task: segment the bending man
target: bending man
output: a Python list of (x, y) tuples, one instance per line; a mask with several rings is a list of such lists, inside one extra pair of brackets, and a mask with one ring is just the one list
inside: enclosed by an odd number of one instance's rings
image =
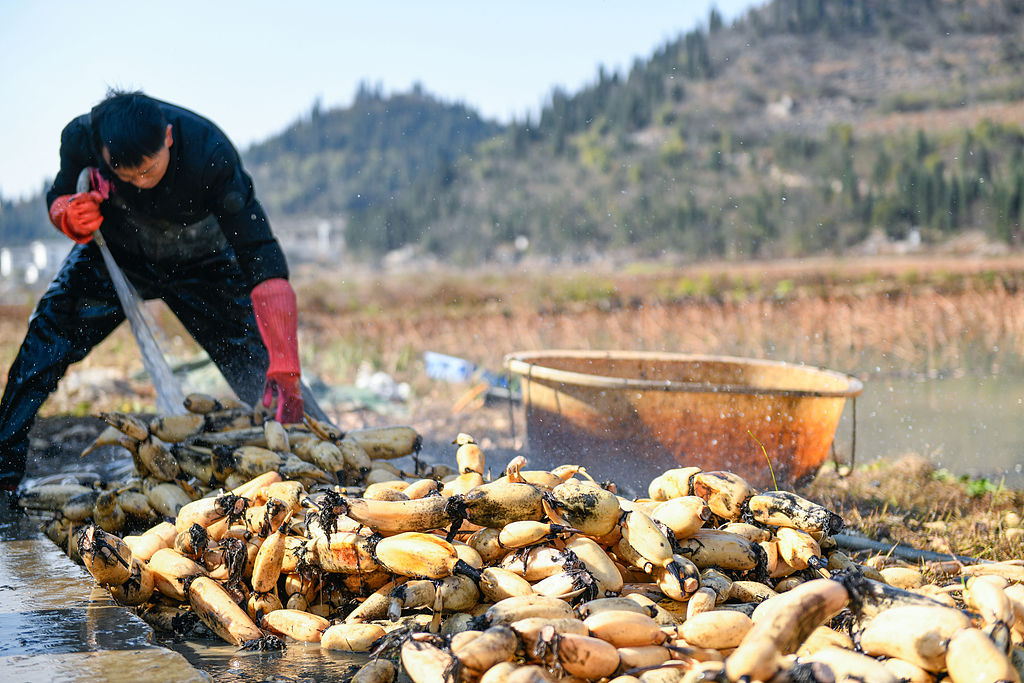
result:
[[(255, 406), (261, 397), (266, 407), (276, 400), (276, 419), (286, 423), (301, 421), (304, 407), (297, 342), (297, 309), (286, 261), (234, 146), (212, 122), (190, 111), (135, 92), (112, 92), (89, 112), (68, 123), (61, 135), (60, 170), (46, 196), (51, 222), (76, 243), (31, 316), (26, 336), (10, 369), (0, 407), (0, 488), (13, 490), (24, 476), (30, 428), (37, 412), (72, 362), (77, 362), (117, 327), (125, 316), (93, 235), (102, 224), (104, 238), (116, 262), (144, 299), (161, 298), (210, 357), (241, 400)], [(76, 193), (78, 174), (91, 167), (92, 191)], [(306, 391), (305, 409), (321, 419), (324, 415)]]

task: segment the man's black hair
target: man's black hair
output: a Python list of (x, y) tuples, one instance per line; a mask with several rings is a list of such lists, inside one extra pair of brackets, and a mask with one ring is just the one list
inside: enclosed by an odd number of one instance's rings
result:
[(90, 113), (94, 147), (99, 155), (104, 147), (109, 151), (111, 167), (136, 168), (143, 162), (143, 157), (152, 156), (164, 146), (167, 121), (157, 102), (140, 91), (121, 91), (111, 89), (103, 101), (93, 107)]

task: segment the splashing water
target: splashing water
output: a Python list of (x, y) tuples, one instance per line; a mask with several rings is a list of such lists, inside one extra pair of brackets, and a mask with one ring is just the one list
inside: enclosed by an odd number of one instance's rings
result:
[(184, 414), (184, 393), (153, 333), (148, 317), (141, 304), (141, 300), (134, 287), (127, 279), (116, 263), (98, 230), (93, 236), (99, 247), (111, 279), (140, 350), (144, 366), (153, 381), (156, 392), (157, 411), (166, 414)]

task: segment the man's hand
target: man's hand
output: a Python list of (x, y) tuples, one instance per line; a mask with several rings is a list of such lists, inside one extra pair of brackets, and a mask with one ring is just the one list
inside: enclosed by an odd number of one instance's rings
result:
[(294, 290), (285, 278), (273, 278), (260, 283), (253, 288), (251, 296), (255, 318), (269, 357), (263, 401), (265, 407), (269, 407), (273, 398), (277, 399), (276, 419), (283, 424), (302, 422), (303, 402), (299, 380), (300, 372), (297, 338), (297, 306)]
[(84, 244), (91, 240), (95, 231), (99, 229), (103, 221), (99, 206), (103, 199), (102, 194), (96, 190), (69, 195), (59, 196), (50, 207), (50, 217), (52, 224), (77, 243)]
[(50, 221), (60, 230), (77, 243), (82, 244), (89, 242), (104, 220), (100, 210), (100, 204), (109, 197), (111, 187), (109, 182), (101, 176), (97, 168), (89, 168), (90, 190), (58, 197), (50, 207)]
[(276, 408), (275, 419), (282, 424), (302, 423), (304, 405), (301, 390), (299, 373), (268, 373), (264, 390), (263, 403), (264, 407), (270, 407), (276, 397)]

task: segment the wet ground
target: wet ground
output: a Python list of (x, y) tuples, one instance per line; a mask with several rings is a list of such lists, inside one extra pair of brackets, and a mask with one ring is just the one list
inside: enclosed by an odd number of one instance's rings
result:
[(0, 510), (0, 658), (0, 669), (10, 681), (122, 681), (134, 683), (140, 680), (163, 681), (341, 681), (348, 680), (366, 657), (340, 654), (322, 650), (316, 645), (290, 642), (284, 652), (244, 652), (212, 636), (181, 639), (155, 631), (130, 610), (114, 603), (105, 590), (96, 586), (90, 576), (38, 531), (38, 521), (10, 508), (7, 499)]
[(348, 681), (362, 664), (368, 661), (368, 657), (334, 652), (322, 649), (316, 644), (289, 642), (284, 651), (267, 653), (246, 652), (221, 642), (192, 640), (175, 643), (161, 640), (170, 648), (184, 656), (191, 664), (211, 675), (219, 683), (263, 681), (270, 683), (310, 683), (322, 681)]
[(7, 494), (0, 494), (0, 623), (0, 670), (7, 681), (126, 681), (210, 681), (209, 675), (197, 669), (182, 655), (161, 645), (153, 638), (151, 628), (130, 612), (112, 601), (104, 590), (96, 586), (86, 571), (74, 563), (37, 530), (36, 523), (20, 512), (11, 510)]
[[(318, 645), (290, 642), (283, 652), (244, 652), (210, 635), (190, 635), (187, 640), (154, 630), (128, 609), (114, 604), (104, 589), (97, 588), (85, 569), (75, 564), (38, 530), (42, 520), (14, 511), (6, 500), (0, 502), (0, 577), (0, 621), (0, 670), (16, 672), (15, 681), (139, 681), (140, 671), (152, 681), (265, 681), (274, 683), (348, 680), (367, 657), (321, 650)], [(32, 431), (32, 450), (25, 486), (38, 483), (83, 482), (127, 477), (133, 464), (125, 451), (112, 447), (101, 448), (84, 459), (79, 455), (106, 425), (96, 417), (61, 417), (38, 419)], [(424, 462), (454, 462), (453, 432), (433, 421), (420, 433), (444, 433), (444, 438), (426, 438), (420, 457)], [(348, 428), (378, 424), (398, 424), (393, 416), (350, 416), (337, 419)], [(502, 468), (517, 452), (488, 437), (492, 466)], [(414, 459), (407, 457), (392, 462), (407, 472), (415, 468)]]

